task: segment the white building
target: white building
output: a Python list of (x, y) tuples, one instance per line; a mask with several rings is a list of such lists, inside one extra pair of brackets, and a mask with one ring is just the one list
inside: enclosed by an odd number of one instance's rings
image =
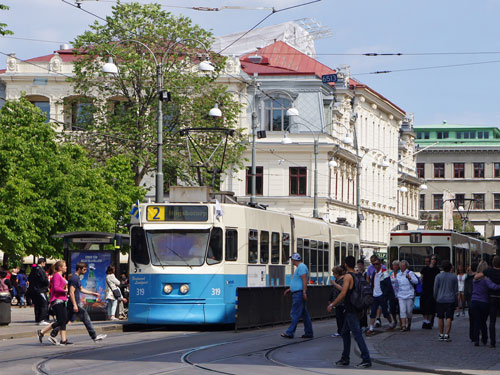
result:
[[(420, 182), (416, 177), (412, 120), (407, 118), (404, 111), (369, 87), (350, 79), (347, 70), (339, 72), (339, 81), (335, 85), (322, 83), (321, 76), (336, 72), (285, 43), (279, 41), (240, 58), (242, 71), (247, 75), (247, 91), (242, 95), (249, 104), (241, 125), (251, 131), (251, 113), (255, 110), (257, 116), (256, 129), (260, 136), (264, 130), (267, 137), (256, 139), (256, 202), (273, 209), (313, 216), (315, 192), (318, 216), (333, 222), (346, 220), (348, 224), (355, 226), (359, 206), (362, 246), (367, 249), (386, 250), (389, 231), (401, 222), (406, 222), (414, 229), (418, 223), (418, 189)], [(234, 191), (240, 201), (249, 201), (251, 197), (251, 146), (244, 155), (247, 160), (246, 169), (226, 177), (222, 190)], [(286, 116), (288, 108), (295, 108), (300, 115), (291, 117)], [(358, 162), (360, 185), (356, 186)], [(314, 180), (315, 172), (317, 176), (316, 190)], [(315, 167), (315, 155), (317, 159), (317, 171)], [(315, 154), (315, 140), (318, 146)]]

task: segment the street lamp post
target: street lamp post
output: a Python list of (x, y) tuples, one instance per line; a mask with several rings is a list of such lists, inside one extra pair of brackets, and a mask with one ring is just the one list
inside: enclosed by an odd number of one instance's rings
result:
[[(256, 204), (256, 144), (257, 120), (257, 114), (255, 110), (255, 95), (254, 93), (253, 102), (250, 101), (247, 95), (242, 96), (245, 96), (249, 105), (251, 105), (251, 123), (252, 139), (251, 146), (252, 144), (251, 153), (251, 188), (250, 205), (255, 206)], [(222, 113), (218, 107), (218, 103), (215, 103), (215, 106), (209, 111), (209, 115), (213, 117), (221, 117)], [(228, 93), (234, 93), (238, 95), (242, 95), (240, 92), (234, 91), (229, 90)], [(218, 100), (220, 96), (215, 100), (218, 101)]]
[[(157, 167), (155, 177), (155, 203), (164, 203), (164, 186), (163, 165), (162, 161), (163, 157), (162, 153), (163, 145), (163, 120), (162, 101), (168, 101), (168, 95), (164, 95), (163, 84), (163, 68), (165, 61), (165, 59), (172, 48), (183, 42), (190, 41), (194, 41), (202, 45), (206, 53), (208, 50), (202, 41), (192, 38), (185, 38), (177, 41), (168, 48), (167, 48), (159, 62), (151, 48), (145, 44), (137, 40), (131, 39), (119, 41), (114, 45), (109, 54), (113, 56), (113, 51), (117, 45), (128, 42), (138, 44), (145, 48), (152, 56), (156, 67), (156, 77), (158, 102), (157, 117)], [(118, 74), (118, 68), (114, 63), (112, 57), (110, 56), (107, 63), (103, 65), (102, 69), (103, 73)], [(197, 68), (201, 71), (213, 71), (214, 67), (207, 61), (201, 61)]]

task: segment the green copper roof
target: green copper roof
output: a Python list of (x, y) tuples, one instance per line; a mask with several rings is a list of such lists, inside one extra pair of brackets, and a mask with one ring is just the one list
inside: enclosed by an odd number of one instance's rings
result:
[(415, 142), (421, 146), (426, 146), (438, 142), (435, 146), (436, 148), (443, 147), (483, 146), (484, 147), (500, 146), (500, 129), (496, 127), (492, 126), (453, 124), (442, 123), (444, 124), (418, 125), (413, 126), (417, 136)]

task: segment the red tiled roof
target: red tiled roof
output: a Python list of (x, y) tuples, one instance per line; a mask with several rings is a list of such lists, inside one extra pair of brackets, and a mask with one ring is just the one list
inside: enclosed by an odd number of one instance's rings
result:
[(56, 53), (60, 56), (63, 62), (72, 62), (79, 58), (79, 56), (75, 56), (74, 53), (74, 49), (69, 49), (65, 50), (60, 50), (54, 51), (54, 53), (53, 54), (37, 57), (26, 60), (26, 61), (31, 62), (48, 62), (54, 57)]
[[(282, 41), (277, 41), (272, 44), (251, 53), (245, 55), (240, 58), (241, 67), (244, 72), (250, 75), (257, 73), (260, 75), (313, 75), (320, 77), (323, 75), (336, 73), (336, 71), (314, 59)], [(406, 112), (366, 85), (360, 83), (353, 79), (350, 79), (350, 85), (359, 88), (365, 88), (403, 113)], [(253, 55), (259, 55), (263, 57), (262, 62), (258, 64), (250, 62), (249, 57)], [(335, 83), (328, 83), (333, 86)]]

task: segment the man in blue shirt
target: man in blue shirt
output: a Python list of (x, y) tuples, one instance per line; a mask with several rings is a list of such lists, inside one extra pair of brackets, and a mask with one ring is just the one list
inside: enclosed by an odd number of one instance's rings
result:
[(295, 253), (291, 256), (292, 263), (296, 268), (291, 281), (290, 288), (286, 289), (284, 293), (285, 297), (288, 293), (292, 293), (292, 306), (290, 314), (291, 316), (291, 323), (288, 329), (281, 336), (285, 338), (293, 338), (300, 318), (303, 320), (305, 332), (302, 338), (312, 338), (313, 336), (312, 324), (311, 319), (307, 310), (307, 290), (308, 268), (302, 261), (301, 254)]

